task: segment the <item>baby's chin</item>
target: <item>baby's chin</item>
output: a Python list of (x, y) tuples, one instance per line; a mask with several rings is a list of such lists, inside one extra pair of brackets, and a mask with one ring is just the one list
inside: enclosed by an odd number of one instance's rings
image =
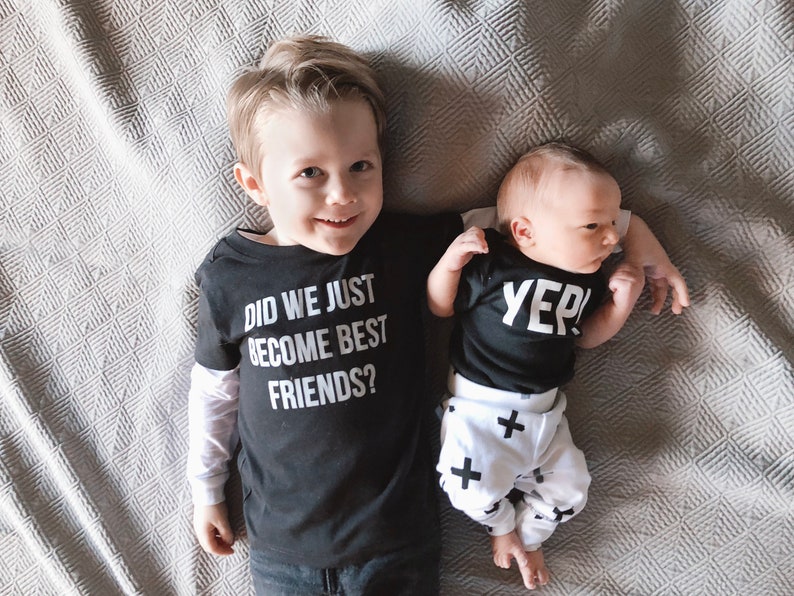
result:
[(599, 260), (594, 262), (571, 266), (569, 264), (565, 264), (569, 266), (554, 265), (559, 269), (562, 269), (572, 273), (579, 274), (589, 274), (596, 273), (600, 268), (602, 264), (602, 260)]

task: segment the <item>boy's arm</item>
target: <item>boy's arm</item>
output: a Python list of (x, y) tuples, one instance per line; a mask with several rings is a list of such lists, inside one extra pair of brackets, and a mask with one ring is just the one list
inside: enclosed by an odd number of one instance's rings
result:
[(189, 420), (189, 447), (187, 467), (194, 506), (194, 530), (203, 549), (211, 554), (222, 555), (232, 554), (234, 537), (228, 517), (223, 490), (229, 475), (228, 465), (238, 441), (237, 422), (239, 375), (238, 369), (227, 371), (212, 370), (197, 364), (192, 369), (188, 408)]
[(668, 287), (672, 289), (672, 302), (671, 309), (674, 314), (680, 314), (684, 308), (690, 305), (688, 289), (684, 279), (678, 270), (671, 262), (666, 252), (647, 225), (641, 218), (632, 214), (629, 227), (623, 242), (624, 255), (627, 261), (642, 269), (650, 284), (652, 299), (651, 313), (659, 314), (663, 308), (668, 292)]
[(448, 317), (454, 315), (454, 303), (463, 267), (470, 261), (473, 255), (487, 253), (488, 249), (483, 230), (477, 227), (473, 227), (458, 236), (452, 243), (428, 276), (427, 285), (427, 293), (428, 307), (433, 314), (440, 317)]
[(593, 348), (610, 339), (622, 328), (629, 316), (643, 288), (644, 277), (641, 269), (629, 263), (624, 262), (619, 265), (610, 277), (608, 285), (612, 293), (609, 299), (582, 323), (583, 334), (577, 341), (577, 345), (584, 348)]

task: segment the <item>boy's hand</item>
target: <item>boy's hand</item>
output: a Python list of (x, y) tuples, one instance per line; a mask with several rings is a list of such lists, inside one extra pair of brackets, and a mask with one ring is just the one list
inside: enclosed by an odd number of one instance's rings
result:
[(450, 272), (459, 272), (470, 261), (475, 254), (484, 254), (488, 252), (488, 247), (483, 230), (478, 227), (472, 227), (457, 236), (455, 240), (449, 246), (439, 262), (439, 266)]
[(194, 505), (194, 530), (202, 548), (208, 553), (222, 556), (231, 555), (234, 551), (232, 547), (234, 537), (228, 517), (227, 505), (224, 502), (208, 506)]
[(645, 278), (642, 270), (636, 266), (626, 262), (621, 262), (611, 275), (608, 282), (608, 286), (612, 294), (612, 300), (617, 308), (622, 312), (631, 311), (639, 297), (643, 289)]

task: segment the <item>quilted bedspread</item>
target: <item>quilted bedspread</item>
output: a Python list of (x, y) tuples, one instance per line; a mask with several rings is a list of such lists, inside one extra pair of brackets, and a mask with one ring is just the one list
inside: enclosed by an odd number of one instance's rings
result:
[[(255, 62), (272, 39), (297, 31), (330, 35), (372, 58), (389, 101), (385, 186), (387, 208), (418, 214), (493, 206), (499, 180), (519, 154), (538, 142), (561, 137), (589, 149), (606, 163), (622, 186), (624, 205), (645, 219), (689, 282), (693, 305), (681, 316), (650, 314), (647, 291), (624, 329), (609, 343), (579, 355), (577, 377), (567, 388), (572, 433), (586, 455), (594, 480), (585, 512), (560, 527), (544, 548), (553, 579), (543, 594), (792, 594), (794, 588), (794, 6), (790, 0), (352, 0), (0, 0), (0, 559), (0, 594), (240, 595), (249, 593), (247, 538), (240, 536), (234, 556), (220, 559), (202, 553), (194, 537), (186, 474), (188, 374), (193, 362), (197, 293), (192, 274), (214, 240), (236, 226), (267, 227), (267, 218), (235, 185), (224, 110), (225, 90), (241, 68)], [(494, 567), (485, 532), (439, 496), (443, 525), (443, 595), (523, 594), (518, 572)], [(445, 372), (432, 364), (428, 384), (438, 385)], [(230, 503), (239, 502), (239, 480), (229, 486)]]

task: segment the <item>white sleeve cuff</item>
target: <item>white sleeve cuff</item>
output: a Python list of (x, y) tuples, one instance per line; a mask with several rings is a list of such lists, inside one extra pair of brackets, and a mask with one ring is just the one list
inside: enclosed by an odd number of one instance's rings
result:
[[(616, 226), (620, 241), (624, 240), (629, 227), (631, 212), (631, 210), (621, 209), (616, 224)], [(618, 243), (613, 250), (613, 254), (622, 252), (622, 246)]]
[(473, 226), (476, 226), (484, 229), (489, 228), (498, 228), (498, 220), (496, 206), (473, 209), (463, 213), (461, 217), (463, 221), (463, 229), (465, 230)]
[(620, 239), (624, 239), (629, 227), (631, 212), (630, 210), (620, 209), (619, 216), (617, 222), (617, 229)]
[(188, 397), (189, 444), (187, 462), (187, 473), (191, 488), (193, 503), (199, 505), (211, 505), (224, 501), (224, 486), (229, 476), (228, 466), (238, 442), (237, 421), (239, 382), (239, 369), (228, 371), (214, 370), (195, 364), (191, 372), (191, 385)]

